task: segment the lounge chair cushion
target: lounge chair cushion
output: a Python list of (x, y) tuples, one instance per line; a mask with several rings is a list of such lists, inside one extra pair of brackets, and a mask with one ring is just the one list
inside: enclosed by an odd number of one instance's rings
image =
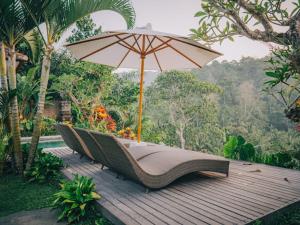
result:
[(212, 163), (214, 164), (221, 161), (221, 163), (227, 160), (223, 160), (218, 157), (212, 156), (211, 157), (206, 154), (191, 151), (187, 150), (176, 150), (175, 149), (168, 151), (161, 151), (150, 154), (138, 160), (138, 163), (143, 170), (147, 173), (153, 175), (160, 175), (168, 172), (175, 168), (175, 167), (184, 166), (185, 162), (191, 164), (192, 160), (196, 164), (204, 163), (207, 164)]

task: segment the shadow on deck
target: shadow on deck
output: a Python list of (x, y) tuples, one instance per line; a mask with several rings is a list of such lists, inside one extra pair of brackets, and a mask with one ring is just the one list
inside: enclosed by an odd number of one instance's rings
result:
[(141, 225), (166, 224), (174, 225), (179, 224), (189, 225), (212, 224), (248, 224), (253, 222), (258, 219), (262, 219), (267, 222), (271, 222), (275, 214), (295, 205), (300, 203), (300, 171), (286, 169), (268, 166), (261, 164), (253, 164), (249, 165), (239, 161), (231, 161), (230, 168), (229, 177), (219, 176), (209, 173), (195, 173), (181, 178), (171, 184), (166, 188), (151, 191), (148, 193), (145, 192), (145, 187), (132, 181), (121, 178), (117, 178), (116, 173), (108, 169), (101, 170), (101, 164), (92, 163), (86, 159), (80, 159), (78, 154), (72, 154), (72, 150), (65, 148), (50, 149), (46, 150), (62, 158), (68, 167), (63, 170), (64, 175), (71, 179), (76, 172), (77, 174), (93, 177), (96, 184), (97, 191), (104, 197), (98, 201), (100, 209), (105, 216), (115, 224)]

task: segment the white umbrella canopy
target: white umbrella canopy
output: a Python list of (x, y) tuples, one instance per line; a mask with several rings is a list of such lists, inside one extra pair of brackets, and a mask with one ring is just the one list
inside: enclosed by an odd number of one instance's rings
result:
[(140, 88), (138, 131), (138, 143), (141, 139), (142, 104), (143, 90), (144, 70), (153, 70), (162, 71), (174, 69), (184, 69), (201, 68), (209, 62), (222, 54), (207, 47), (191, 39), (171, 34), (153, 31), (151, 25), (148, 23), (146, 27), (123, 31), (112, 31), (103, 33), (84, 40), (73, 43), (68, 43), (65, 45), (71, 52), (75, 58), (86, 61), (96, 63), (107, 65), (118, 68), (141, 69)]

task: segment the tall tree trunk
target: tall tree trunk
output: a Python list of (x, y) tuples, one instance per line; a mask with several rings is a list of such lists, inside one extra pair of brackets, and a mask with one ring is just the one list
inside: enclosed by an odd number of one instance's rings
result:
[[(23, 173), (23, 160), (21, 146), (21, 136), (19, 122), (19, 118), (18, 103), (17, 96), (14, 96), (11, 101), (10, 105), (11, 127), (13, 143), (14, 155), (16, 163), (16, 168), (18, 173)], [(14, 45), (9, 48), (9, 67), (8, 71), (9, 85), (10, 90), (12, 91), (16, 89), (17, 82), (16, 79), (16, 56), (15, 47)]]
[(1, 88), (5, 90), (6, 91), (8, 91), (8, 85), (6, 73), (7, 73), (6, 58), (5, 50), (5, 46), (3, 42), (1, 44), (0, 61), (0, 74), (1, 84)]
[(180, 126), (178, 130), (177, 129), (177, 133), (179, 137), (180, 143), (180, 147), (181, 149), (185, 149), (185, 143), (184, 132), (184, 128), (182, 124), (180, 124)]
[(34, 128), (32, 136), (31, 144), (28, 159), (26, 165), (26, 170), (30, 170), (33, 161), (35, 156), (36, 150), (38, 145), (41, 132), (41, 124), (44, 111), (45, 99), (46, 94), (47, 90), (49, 75), (50, 71), (51, 57), (53, 49), (53, 46), (49, 45), (46, 48), (44, 57), (43, 58), (41, 76), (40, 87), (38, 105), (37, 111), (35, 117)]

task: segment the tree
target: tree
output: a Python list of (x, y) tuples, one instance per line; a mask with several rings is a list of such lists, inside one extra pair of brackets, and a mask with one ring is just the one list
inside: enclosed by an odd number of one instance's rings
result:
[(294, 129), (295, 125), (288, 120), (282, 110), (282, 105), (274, 98), (266, 92), (262, 91), (264, 89), (266, 78), (264, 75), (265, 63), (269, 57), (258, 59), (247, 57), (238, 61), (226, 62), (228, 61), (218, 62), (214, 62), (200, 70), (193, 71), (199, 79), (206, 81), (212, 82), (221, 87), (223, 91), (219, 98), (218, 103), (220, 111), (219, 125), (227, 134), (236, 136), (241, 135), (258, 149), (262, 152), (276, 152), (280, 151), (289, 153), (298, 152), (300, 140), (299, 134)]
[[(27, 12), (26, 8), (22, 2), (18, 0), (2, 0), (0, 3), (0, 40), (2, 43), (2, 52), (5, 46), (8, 48), (8, 57), (9, 65), (7, 70), (8, 72), (8, 82), (4, 81), (3, 84), (9, 83), (8, 89), (11, 91), (15, 91), (17, 87), (16, 78), (16, 46), (24, 37), (24, 35), (36, 26)], [(20, 133), (19, 117), (18, 102), (16, 94), (10, 101), (10, 114), (11, 128), (14, 150), (14, 156), (16, 163), (17, 172), (22, 173), (23, 169), (23, 160), (21, 148)], [(40, 18), (40, 13), (47, 4), (47, 1), (39, 1), (27, 0), (26, 2), (27, 6), (32, 8), (32, 14), (39, 22)], [(2, 63), (2, 73), (3, 75), (4, 70), (6, 67), (5, 56), (3, 52), (1, 61)], [(2, 76), (2, 80), (6, 77), (2, 75)], [(35, 9), (39, 9), (38, 11)]]
[(68, 1), (59, 0), (51, 2), (51, 3), (42, 14), (46, 25), (46, 33), (43, 59), (42, 64), (39, 98), (32, 137), (31, 145), (28, 158), (26, 165), (26, 170), (29, 170), (33, 161), (39, 140), (41, 129), (41, 123), (44, 110), (44, 106), (50, 70), (51, 59), (54, 48), (54, 44), (59, 40), (63, 32), (78, 20), (94, 12), (102, 10), (111, 10), (117, 12), (124, 18), (127, 23), (128, 27), (132, 27), (134, 25), (135, 17), (135, 13), (129, 0), (70, 0)]
[(0, 72), (1, 88), (4, 89), (6, 91), (8, 91), (8, 87), (6, 71), (7, 71), (6, 58), (5, 46), (3, 42), (0, 45), (1, 50), (0, 55)]
[(72, 108), (75, 108), (80, 111), (80, 117), (74, 118), (76, 122), (80, 122), (87, 121), (95, 106), (101, 104), (101, 100), (106, 97), (111, 91), (111, 87), (115, 81), (115, 77), (111, 74), (112, 70), (110, 67), (98, 64), (76, 60), (66, 53), (54, 53), (53, 65), (55, 66), (51, 72), (54, 76), (52, 78), (52, 83), (50, 90), (55, 93), (58, 93), (61, 98), (72, 102)]
[(296, 102), (300, 99), (299, 74), (300, 74), (300, 2), (295, 0), (291, 1), (281, 0), (263, 0), (259, 1), (253, 0), (204, 0), (202, 3), (202, 10), (196, 13), (195, 17), (199, 17), (199, 28), (191, 30), (194, 38), (202, 40), (210, 44), (220, 41), (221, 42), (225, 39), (234, 40), (233, 37), (238, 35), (247, 37), (251, 39), (266, 42), (272, 42), (280, 45), (281, 47), (272, 51), (274, 56), (268, 62), (269, 68), (265, 75), (271, 79), (266, 84), (266, 90), (286, 107), (286, 111), (287, 117), (294, 121), (300, 121), (300, 113), (298, 113)]
[[(289, 11), (285, 5), (283, 4), (288, 2), (284, 0), (263, 0), (259, 1), (249, 0), (203, 0), (201, 6), (202, 6), (202, 10), (196, 13), (195, 17), (199, 17), (199, 28), (191, 30), (194, 38), (200, 39), (208, 43), (212, 43), (228, 39), (233, 40), (233, 37), (237, 35), (245, 36), (251, 39), (267, 42), (273, 42), (282, 45), (300, 44), (300, 34), (299, 30), (300, 16), (299, 10), (300, 6), (299, 2), (295, 1), (291, 1), (290, 4), (295, 7)], [(284, 28), (289, 27), (288, 31), (284, 32), (276, 31), (275, 26), (279, 26)]]
[[(166, 123), (173, 127), (181, 148), (186, 148), (186, 141), (189, 140), (189, 147), (196, 147), (199, 136), (195, 135), (200, 131), (195, 128), (208, 128), (210, 124), (215, 127), (217, 123), (217, 113), (213, 94), (220, 92), (220, 89), (215, 85), (198, 80), (193, 74), (186, 72), (171, 71), (161, 74), (155, 81), (153, 85), (149, 87), (145, 95), (147, 96), (146, 105), (148, 109), (147, 114), (159, 123)], [(200, 143), (197, 147), (203, 147)]]
[(98, 28), (96, 28), (96, 24), (93, 21), (90, 15), (86, 16), (77, 21), (76, 22), (76, 28), (72, 30), (72, 35), (69, 37), (67, 39), (68, 42), (73, 43), (77, 41), (82, 40), (95, 35), (102, 33), (102, 29), (101, 26)]

